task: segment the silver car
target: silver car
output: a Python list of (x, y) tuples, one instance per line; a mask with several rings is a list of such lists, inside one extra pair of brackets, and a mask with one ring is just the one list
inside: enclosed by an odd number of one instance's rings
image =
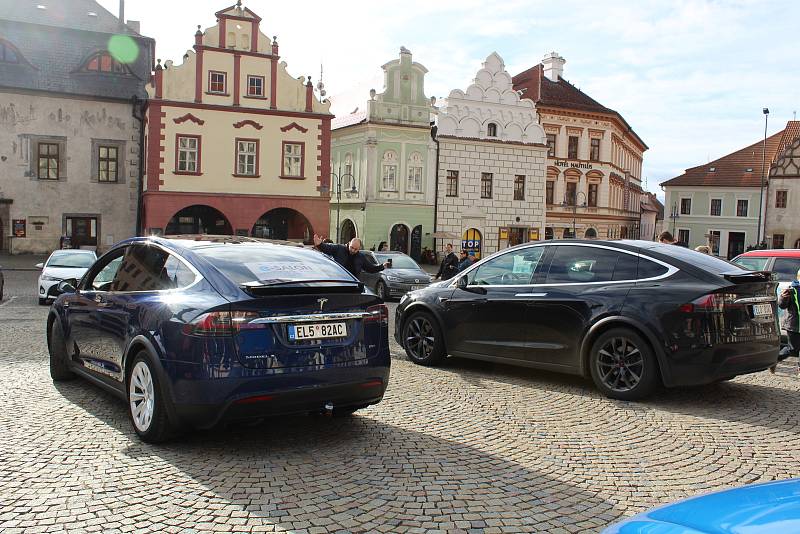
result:
[(411, 257), (399, 252), (378, 252), (364, 251), (369, 262), (375, 264), (383, 264), (390, 260), (393, 266), (377, 273), (362, 272), (358, 277), (362, 282), (375, 291), (378, 296), (385, 300), (395, 297), (400, 297), (410, 291), (427, 287), (431, 281), (430, 275), (421, 268)]

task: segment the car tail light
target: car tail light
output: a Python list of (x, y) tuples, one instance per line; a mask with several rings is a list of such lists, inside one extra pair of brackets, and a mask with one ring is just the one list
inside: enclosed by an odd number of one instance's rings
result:
[(184, 333), (192, 335), (208, 337), (231, 336), (237, 333), (248, 326), (249, 322), (260, 317), (257, 312), (241, 311), (215, 311), (203, 314), (184, 327)]
[(726, 307), (732, 306), (737, 298), (737, 294), (723, 293), (711, 293), (702, 296), (688, 303), (681, 305), (679, 310), (685, 313), (706, 312), (719, 313), (723, 312)]
[(389, 320), (389, 315), (387, 306), (383, 304), (373, 306), (369, 307), (366, 311), (369, 315), (363, 319), (365, 323), (370, 323), (377, 322), (384, 325), (388, 326)]

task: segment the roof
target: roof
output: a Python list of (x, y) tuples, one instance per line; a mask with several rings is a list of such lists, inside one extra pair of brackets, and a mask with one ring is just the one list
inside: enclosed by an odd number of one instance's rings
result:
[(537, 106), (546, 106), (613, 115), (621, 121), (627, 130), (646, 150), (647, 146), (618, 112), (601, 104), (567, 81), (560, 77), (557, 83), (544, 76), (544, 69), (542, 64), (538, 64), (512, 77), (513, 89), (524, 91), (521, 97), (533, 100)]
[(333, 130), (367, 122), (367, 110), (359, 111), (357, 110), (345, 116), (337, 117), (332, 120), (331, 129)]
[(783, 257), (800, 258), (800, 249), (770, 249), (768, 250), (753, 250), (742, 253), (739, 257)]
[(278, 240), (252, 237), (246, 236), (220, 235), (198, 234), (182, 234), (180, 235), (173, 235), (153, 237), (149, 239), (162, 240), (172, 242), (184, 248), (197, 248), (211, 245), (228, 244), (261, 244), (284, 245), (295, 247), (303, 247), (302, 244), (291, 241)]
[(792, 120), (794, 121), (788, 121), (779, 145), (777, 150), (777, 154), (780, 154), (800, 136), (800, 121)]
[[(723, 187), (761, 187), (761, 169), (764, 141), (760, 140), (748, 146), (706, 164), (687, 169), (684, 174), (661, 183), (660, 186), (700, 186)], [(773, 161), (783, 140), (784, 131), (779, 131), (766, 139), (766, 159), (768, 163)]]
[[(127, 100), (136, 95), (144, 100), (147, 96), (144, 86), (150, 77), (154, 44), (152, 39), (142, 36), (126, 27), (121, 28), (116, 18), (93, 0), (40, 0), (47, 8), (41, 11), (35, 7), (38, 0), (0, 0), (0, 35), (16, 49), (21, 57), (18, 64), (4, 64), (0, 72), (0, 87)], [(127, 64), (128, 75), (106, 73), (81, 71), (83, 66), (93, 54), (108, 50), (110, 33), (127, 33), (136, 45), (136, 58)], [(87, 16), (88, 11), (96, 13), (97, 17)]]

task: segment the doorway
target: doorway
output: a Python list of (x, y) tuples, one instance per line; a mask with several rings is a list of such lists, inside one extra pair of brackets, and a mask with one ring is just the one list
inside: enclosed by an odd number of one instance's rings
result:
[(509, 227), (509, 238), (508, 245), (509, 247), (521, 244), (526, 243), (528, 239), (528, 228), (518, 227)]
[(397, 251), (408, 254), (409, 238), (409, 228), (403, 224), (397, 224), (392, 227), (390, 234), (390, 251)]
[(741, 232), (729, 232), (728, 237), (728, 250), (727, 259), (729, 260), (740, 254), (744, 252), (745, 237), (745, 233)]
[(70, 243), (72, 248), (77, 249), (84, 247), (97, 247), (97, 231), (98, 221), (97, 217), (66, 217), (65, 222), (65, 235), (70, 238)]

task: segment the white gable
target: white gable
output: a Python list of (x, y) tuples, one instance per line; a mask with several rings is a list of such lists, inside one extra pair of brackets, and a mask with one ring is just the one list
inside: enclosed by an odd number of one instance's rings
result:
[(450, 93), (438, 116), (438, 134), (461, 137), (493, 139), (530, 143), (546, 143), (545, 132), (540, 125), (534, 103), (528, 99), (521, 99), (512, 86), (512, 78), (506, 70), (503, 59), (494, 51), (486, 59), (474, 78), (474, 83), (467, 88), (466, 92), (456, 89)]

